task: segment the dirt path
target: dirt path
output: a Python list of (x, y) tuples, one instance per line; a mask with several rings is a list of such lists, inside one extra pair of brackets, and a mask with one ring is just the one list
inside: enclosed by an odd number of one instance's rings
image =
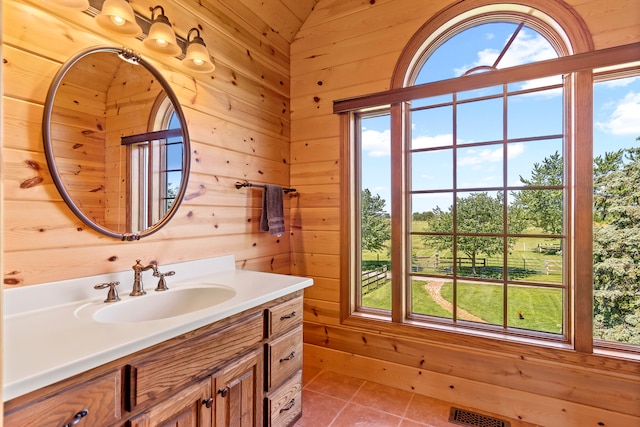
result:
[[(441, 295), (441, 289), (444, 283), (444, 281), (430, 279), (424, 286), (425, 289), (429, 294), (432, 299), (443, 308), (453, 314), (453, 305), (448, 301)], [(457, 317), (462, 320), (473, 321), (475, 322), (486, 323), (484, 320), (458, 307), (457, 312)]]

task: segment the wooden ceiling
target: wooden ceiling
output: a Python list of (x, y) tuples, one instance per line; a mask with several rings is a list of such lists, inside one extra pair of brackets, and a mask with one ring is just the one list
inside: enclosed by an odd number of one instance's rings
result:
[[(218, 0), (217, 3), (223, 4), (230, 10), (244, 21), (251, 24), (252, 26), (265, 34), (269, 33), (276, 34), (290, 44), (294, 39), (303, 24), (319, 0)], [(204, 0), (203, 3), (208, 2)]]

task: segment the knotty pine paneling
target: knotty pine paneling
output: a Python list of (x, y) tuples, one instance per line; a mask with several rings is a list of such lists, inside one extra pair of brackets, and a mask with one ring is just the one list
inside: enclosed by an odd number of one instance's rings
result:
[[(292, 11), (285, 2), (278, 0), (274, 0), (267, 2), (260, 0), (239, 0), (250, 9), (256, 11), (270, 28), (277, 29), (278, 33), (286, 40), (291, 42), (296, 34), (302, 23), (303, 19)], [(309, 0), (301, 1), (301, 7), (307, 5), (312, 6)], [(306, 16), (300, 9), (300, 13)]]
[(586, 22), (592, 35), (596, 49), (600, 49), (613, 46), (633, 43), (640, 40), (640, 33), (637, 29), (638, 21), (638, 16), (640, 13), (640, 5), (637, 0), (621, 0), (614, 2), (603, 2), (599, 0), (569, 0), (568, 3), (572, 5), (576, 11)]
[(340, 224), (340, 209), (337, 207), (323, 208), (292, 208), (291, 217), (291, 228), (294, 229), (328, 231), (335, 231), (339, 230)]
[(332, 255), (339, 255), (339, 233), (335, 231), (321, 231), (317, 230), (313, 231), (305, 231), (302, 229), (292, 228), (291, 233), (291, 242), (292, 252), (305, 253), (318, 253)]
[[(310, 327), (308, 325), (307, 329), (312, 329), (318, 325), (330, 325), (339, 326), (339, 303), (320, 299), (321, 293), (316, 288), (316, 284), (314, 281), (314, 286), (310, 288), (305, 289), (304, 312), (304, 318), (309, 320), (306, 322), (318, 322)], [(336, 284), (328, 284), (331, 286), (325, 286), (325, 291), (331, 288), (339, 286)], [(328, 344), (330, 340), (329, 338), (325, 338), (324, 345)], [(315, 341), (312, 339), (305, 341), (311, 344)], [(327, 282), (328, 278), (324, 280)]]
[[(344, 286), (348, 286), (348, 272), (340, 270), (340, 260), (348, 256), (340, 245), (329, 247), (319, 241), (316, 233), (337, 238), (348, 231), (327, 226), (323, 219), (329, 215), (341, 216), (348, 213), (340, 211), (343, 165), (339, 117), (332, 113), (332, 101), (389, 89), (396, 62), (406, 44), (422, 25), (442, 10), (458, 2), (443, 0), (427, 2), (416, 0), (378, 0), (372, 3), (353, 0), (321, 0), (305, 22), (291, 46), (291, 185), (305, 189), (298, 204), (291, 205), (292, 221), (296, 226), (291, 243), (293, 272), (312, 275), (315, 286), (305, 291), (305, 363), (349, 375), (547, 426), (590, 425), (640, 425), (638, 365), (633, 361), (576, 353), (569, 350), (543, 348), (524, 344), (495, 346), (488, 342), (483, 349), (473, 348), (462, 336), (441, 332), (407, 337), (381, 323), (370, 324), (365, 332), (351, 322), (341, 323), (340, 314)], [(584, 19), (598, 49), (640, 41), (640, 2), (627, 0), (615, 4), (601, 0), (568, 0), (567, 4), (576, 6), (574, 12)], [(553, 9), (558, 3), (542, 0), (539, 5)], [(310, 200), (307, 193), (319, 196)]]
[[(289, 164), (290, 153), (288, 140), (281, 135), (275, 135), (244, 127), (240, 124), (236, 124), (216, 115), (207, 115), (188, 107), (189, 113), (188, 123), (190, 139), (199, 145), (203, 145), (203, 150), (209, 147), (234, 151), (252, 156), (261, 159), (265, 159), (285, 164)], [(195, 159), (200, 159), (201, 152), (196, 149), (192, 150)], [(287, 177), (282, 177), (284, 183)]]
[(33, 152), (43, 150), (42, 134), (41, 127), (42, 122), (43, 108), (41, 104), (37, 104), (13, 98), (4, 98), (3, 113), (2, 143), (4, 148), (15, 148)]
[(310, 253), (291, 253), (292, 270), (292, 274), (310, 277), (308, 276), (323, 278), (339, 278), (339, 256), (337, 255)]
[(295, 188), (299, 190), (299, 194), (295, 198), (292, 198), (293, 206), (296, 208), (305, 209), (303, 208), (326, 207), (332, 206), (339, 207), (340, 205), (340, 199), (335, 195), (339, 194), (339, 184), (329, 184), (325, 185), (320, 183), (319, 185), (299, 185)]
[[(335, 144), (335, 140), (339, 136), (313, 139), (313, 135), (308, 135), (308, 138), (304, 138), (298, 142), (291, 142), (291, 165), (305, 165), (309, 164), (309, 167), (314, 167), (319, 170), (320, 168), (313, 166), (318, 162), (325, 162), (330, 161), (337, 162), (340, 158), (340, 148)], [(329, 116), (322, 116), (318, 119), (308, 119), (300, 120), (310, 124), (328, 125), (329, 129), (325, 128), (327, 132), (335, 133), (339, 132), (337, 117), (334, 115)], [(320, 171), (317, 173), (321, 176), (324, 174)], [(307, 132), (301, 129), (302, 134)], [(308, 174), (306, 179), (311, 178)]]
[[(184, 36), (190, 27), (199, 25), (217, 67), (211, 74), (202, 75), (186, 72), (177, 59), (149, 56), (139, 40), (104, 34), (91, 17), (81, 12), (53, 8), (39, 1), (3, 1), (3, 101), (6, 126), (2, 128), (3, 201), (8, 213), (3, 215), (3, 273), (5, 286), (21, 286), (129, 269), (138, 258), (163, 264), (229, 254), (235, 255), (239, 265), (281, 273), (290, 273), (289, 232), (278, 238), (258, 231), (262, 192), (258, 189), (235, 189), (234, 182), (247, 180), (288, 186), (290, 161), (289, 57), (288, 44), (270, 45), (268, 37), (231, 13), (215, 14), (227, 7), (215, 0), (205, 8), (198, 2), (166, 2), (162, 4), (177, 33)], [(49, 175), (43, 151), (41, 125), (44, 102), (53, 77), (66, 60), (81, 50), (98, 45), (126, 46), (139, 52), (163, 74), (182, 103), (192, 141), (192, 172), (184, 203), (166, 228), (138, 242), (122, 242), (101, 235), (81, 223), (62, 201)], [(285, 227), (290, 228), (290, 201), (285, 197)], [(146, 11), (151, 2), (136, 1), (133, 8)]]
[(2, 171), (3, 185), (3, 200), (35, 200), (62, 201), (62, 198), (58, 192), (53, 182), (49, 173), (44, 153), (40, 152), (38, 153), (28, 152), (16, 149), (3, 149)]
[(280, 274), (286, 274), (290, 267), (290, 259), (289, 254), (285, 253), (273, 255), (267, 257), (246, 259), (236, 261), (237, 268), (250, 270), (261, 271)]
[[(171, 231), (163, 229), (149, 237), (136, 242), (124, 242), (120, 244), (113, 244), (112, 239), (100, 237), (101, 245), (94, 242), (95, 246), (62, 247), (38, 249), (26, 251), (5, 251), (3, 263), (4, 267), (4, 287), (22, 286), (65, 279), (70, 271), (77, 277), (94, 275), (98, 265), (106, 273), (128, 269), (134, 264), (136, 259), (141, 259), (145, 262), (156, 261), (161, 265), (176, 262), (194, 260), (215, 256), (234, 254), (239, 265), (264, 265), (264, 261), (252, 264), (253, 258), (265, 258), (265, 252), (272, 258), (282, 257), (289, 258), (289, 247), (287, 235), (277, 238), (268, 235), (268, 233), (242, 234), (230, 236), (209, 236), (190, 238), (168, 239), (167, 234)], [(288, 264), (278, 269), (278, 273), (287, 274), (290, 268)], [(128, 284), (122, 284), (122, 290), (130, 289)], [(90, 230), (83, 229), (80, 233), (85, 233)], [(69, 234), (67, 238), (72, 239), (73, 235)], [(174, 276), (172, 280), (180, 280)]]
[(298, 184), (298, 187), (309, 184), (331, 184), (339, 182), (340, 170), (340, 160), (331, 160), (327, 161), (307, 164), (304, 165), (300, 164), (291, 165), (290, 172), (293, 180), (295, 176), (295, 180)]

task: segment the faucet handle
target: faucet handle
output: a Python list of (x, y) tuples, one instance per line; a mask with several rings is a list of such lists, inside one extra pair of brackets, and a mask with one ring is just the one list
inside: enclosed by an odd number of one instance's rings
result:
[(157, 286), (154, 291), (164, 291), (169, 289), (166, 284), (165, 277), (166, 276), (173, 276), (175, 273), (175, 271), (170, 271), (166, 273), (161, 273), (156, 270), (156, 271), (153, 272), (154, 277), (159, 277), (159, 281)]
[(113, 281), (115, 282), (110, 282), (98, 284), (94, 286), (94, 289), (104, 289), (108, 287), (109, 289), (107, 296), (107, 298), (103, 301), (106, 302), (112, 302), (119, 301), (120, 299), (118, 295), (118, 293), (115, 287), (121, 283), (118, 281)]

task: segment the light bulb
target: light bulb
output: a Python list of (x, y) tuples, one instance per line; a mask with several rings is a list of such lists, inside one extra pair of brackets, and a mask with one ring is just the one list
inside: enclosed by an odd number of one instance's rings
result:
[[(209, 53), (203, 40), (200, 36), (199, 30), (196, 28), (192, 28), (187, 35), (187, 49), (183, 63), (185, 67), (194, 72), (209, 73), (215, 70), (215, 66), (210, 61)], [(195, 33), (196, 34), (192, 39), (191, 35)]]
[(126, 20), (120, 16), (115, 15), (111, 15), (110, 18), (112, 23), (117, 26), (123, 26), (126, 22)]
[(167, 46), (168, 42), (166, 40), (162, 39), (156, 39), (156, 43), (160, 46), (162, 47)]
[(102, 6), (102, 9), (96, 17), (96, 21), (100, 27), (112, 33), (125, 36), (136, 37), (143, 32), (136, 20), (135, 14), (129, 3), (125, 0), (105, 0)]

